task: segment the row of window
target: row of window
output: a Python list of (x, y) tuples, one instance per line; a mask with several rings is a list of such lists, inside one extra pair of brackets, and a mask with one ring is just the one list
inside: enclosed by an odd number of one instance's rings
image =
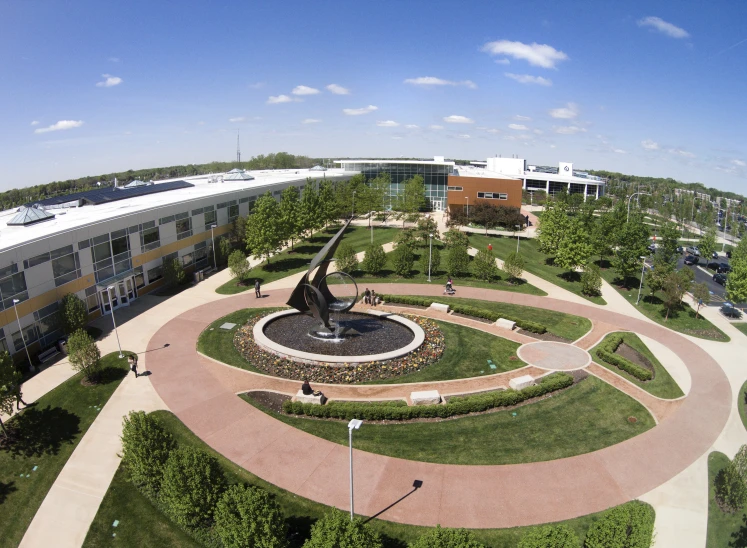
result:
[(463, 187), (461, 186), (448, 186), (447, 189), (449, 191), (463, 191)]
[(477, 198), (488, 199), (507, 200), (509, 195), (505, 193), (489, 192), (477, 192)]

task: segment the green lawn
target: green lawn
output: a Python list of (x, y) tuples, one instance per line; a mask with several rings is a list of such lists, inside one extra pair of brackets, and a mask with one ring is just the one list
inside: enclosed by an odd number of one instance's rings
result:
[[(406, 383), (467, 378), (481, 375), (481, 370), (486, 374), (499, 373), (522, 367), (526, 364), (516, 357), (517, 343), (471, 328), (444, 322), (437, 322), (444, 333), (446, 349), (442, 359), (421, 371), (399, 377), (372, 382), (382, 384), (396, 382)], [(251, 371), (265, 373), (255, 367), (240, 354), (233, 344), (233, 338), (236, 330), (247, 322), (251, 317), (279, 309), (245, 309), (230, 314), (214, 322), (200, 335), (197, 345), (198, 351), (224, 363)], [(236, 327), (230, 330), (223, 330), (218, 327), (226, 322), (237, 323)], [(489, 358), (496, 364), (497, 370), (490, 370), (487, 364)]]
[(740, 417), (745, 429), (747, 429), (747, 380), (742, 386), (741, 386), (737, 400), (737, 404)]
[[(653, 418), (643, 406), (628, 396), (593, 376), (589, 376), (578, 384), (546, 399), (517, 408), (513, 411), (505, 410), (444, 421), (377, 424), (368, 424), (356, 433), (355, 446), (361, 450), (415, 461), (465, 465), (487, 465), (510, 464), (546, 461), (583, 454), (616, 444), (642, 433), (655, 425)], [(275, 418), (311, 434), (344, 445), (349, 442), (345, 422), (300, 418), (272, 413)], [(632, 424), (626, 419), (632, 415), (639, 420)], [(425, 444), (421, 440), (438, 440), (437, 443)]]
[(732, 325), (744, 334), (747, 335), (747, 322), (736, 322), (738, 323), (733, 323)]
[[(678, 332), (695, 337), (722, 342), (727, 342), (731, 339), (722, 331), (700, 314), (696, 319), (696, 312), (688, 305), (683, 302), (678, 309), (671, 309), (669, 318), (665, 320), (666, 314), (666, 309), (662, 303), (662, 292), (657, 292), (652, 298), (646, 288), (644, 279), (644, 286), (640, 302), (637, 307), (639, 311), (652, 320), (666, 327)], [(640, 279), (639, 274), (627, 280), (628, 288), (622, 287), (618, 276), (612, 268), (602, 269), (602, 277), (614, 287), (614, 288), (635, 307)]]
[(658, 360), (636, 334), (632, 333), (623, 333), (625, 343), (644, 356), (650, 361), (654, 368), (654, 378), (649, 381), (641, 381), (628, 373), (602, 360), (597, 354), (597, 349), (609, 338), (614, 334), (607, 335), (592, 351), (592, 355), (595, 359), (596, 363), (614, 372), (655, 396), (666, 399), (675, 399), (685, 395), (676, 382)]
[(118, 358), (116, 352), (103, 357), (104, 369), (101, 383), (91, 386), (82, 386), (79, 373), (39, 399), (35, 404), (9, 420), (6, 427), (14, 433), (14, 441), (10, 444), (0, 439), (0, 544), (4, 546), (17, 546), (50, 488), (73, 451), (128, 371), (127, 360)]
[[(120, 466), (91, 526), (83, 546), (89, 548), (117, 545), (124, 546), (196, 547), (200, 545), (186, 535), (128, 481), (126, 471)], [(161, 411), (154, 413), (175, 437), (180, 445), (199, 448), (217, 456), (230, 483), (242, 482), (264, 488), (272, 494), (286, 516), (292, 536), (291, 548), (300, 548), (309, 533), (311, 525), (330, 508), (295, 495), (266, 482), (224, 458), (200, 440), (170, 412)], [(374, 519), (368, 523), (383, 536), (385, 548), (403, 548), (430, 529), (425, 527), (412, 526)], [(515, 548), (529, 527), (518, 527), (507, 529), (483, 529), (473, 530), (474, 535), (489, 548)], [(601, 512), (561, 522), (574, 530), (582, 540), (590, 526), (602, 516)], [(111, 527), (115, 520), (119, 522), (117, 528)]]
[(747, 546), (747, 515), (743, 509), (733, 514), (726, 513), (721, 510), (715, 500), (715, 491), (714, 480), (719, 471), (729, 463), (728, 457), (720, 452), (711, 452), (708, 458), (708, 479), (709, 497), (708, 516), (707, 539), (706, 548), (721, 548), (732, 547), (739, 548)]
[[(237, 285), (236, 279), (231, 279), (215, 291), (220, 294), (234, 294), (242, 292), (252, 287), (254, 279), (259, 279), (263, 285), (307, 269), (310, 262), (313, 258), (339, 229), (339, 227), (331, 227), (317, 233), (308, 239), (296, 243), (293, 250), (286, 250), (272, 257), (269, 264), (265, 262), (251, 270), (246, 277), (247, 285), (243, 286)], [(370, 244), (370, 232), (367, 227), (354, 226), (347, 229), (342, 241), (351, 245), (357, 252), (364, 251)], [(399, 229), (390, 227), (384, 228), (375, 227), (374, 232), (374, 243), (382, 245), (392, 241)]]
[[(594, 303), (603, 305), (607, 303), (601, 296), (591, 297), (581, 294), (582, 287), (580, 281), (581, 274), (576, 272), (569, 272), (553, 265), (551, 257), (539, 251), (537, 238), (520, 238), (519, 251), (525, 260), (525, 270), (530, 273), (580, 296)], [(509, 253), (516, 251), (517, 242), (515, 237), (489, 236), (473, 233), (469, 233), (470, 244), (477, 249), (485, 249), (490, 244), (498, 258), (505, 259)]]

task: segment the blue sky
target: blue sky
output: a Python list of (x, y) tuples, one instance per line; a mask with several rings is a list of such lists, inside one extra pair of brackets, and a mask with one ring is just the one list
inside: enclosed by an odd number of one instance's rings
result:
[(747, 106), (747, 3), (742, 1), (620, 2), (416, 2), (380, 0), (376, 2), (145, 2), (28, 1), (0, 2), (0, 188), (4, 189), (111, 171), (235, 159), (236, 130), (241, 129), (242, 157), (278, 151), (315, 156), (426, 157), (436, 155), (473, 159), (516, 154), (533, 164), (552, 165), (569, 160), (579, 169), (605, 169), (641, 175), (666, 176), (743, 193), (747, 192)]

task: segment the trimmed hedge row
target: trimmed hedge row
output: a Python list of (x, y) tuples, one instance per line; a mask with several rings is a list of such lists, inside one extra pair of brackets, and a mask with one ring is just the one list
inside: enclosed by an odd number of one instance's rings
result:
[(385, 402), (389, 405), (382, 405), (382, 402), (330, 402), (324, 406), (307, 403), (285, 401), (282, 407), (284, 414), (303, 415), (312, 417), (350, 420), (354, 418), (366, 420), (389, 420), (400, 421), (421, 418), (443, 418), (483, 411), (494, 408), (511, 406), (533, 398), (571, 386), (574, 382), (572, 376), (566, 373), (558, 372), (542, 378), (537, 384), (518, 391), (511, 389), (452, 398), (444, 405), (407, 406), (404, 402)]
[[(515, 322), (517, 326), (524, 330), (540, 334), (546, 333), (547, 329), (543, 324), (526, 320), (509, 315), (467, 305), (449, 304), (450, 308), (455, 312), (466, 315), (489, 320), (493, 322), (501, 318)], [(435, 301), (430, 297), (387, 295), (381, 296), (385, 302), (389, 302), (405, 304), (410, 304), (429, 307)]]
[(651, 371), (638, 365), (623, 357), (614, 353), (624, 340), (624, 336), (619, 334), (608, 335), (605, 341), (601, 344), (597, 350), (598, 356), (607, 363), (617, 367), (622, 370), (632, 375), (636, 378), (642, 381), (647, 381), (652, 379), (653, 375)]

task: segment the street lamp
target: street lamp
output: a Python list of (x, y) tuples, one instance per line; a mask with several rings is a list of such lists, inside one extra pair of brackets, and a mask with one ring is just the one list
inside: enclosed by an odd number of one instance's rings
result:
[(373, 224), (372, 211), (370, 211), (369, 214), (370, 232), (371, 232), (370, 237), (371, 235), (371, 245), (373, 245)]
[(428, 282), (431, 282), (431, 273), (432, 251), (432, 245), (433, 233), (429, 234), (429, 257), (428, 278)]
[(517, 230), (517, 251), (516, 249), (517, 254), (519, 253), (520, 237), (519, 230), (520, 232), (521, 226), (522, 225), (515, 225), (515, 227)]
[(35, 369), (32, 361), (31, 360), (27, 345), (25, 339), (24, 333), (23, 333), (18, 314), (16, 304), (21, 301), (18, 299), (13, 299), (13, 305), (18, 324), (19, 330), (25, 350), (28, 359), (31, 373), (32, 371), (33, 373)]
[(641, 258), (643, 263), (642, 266), (642, 270), (641, 277), (639, 285), (639, 289), (636, 304), (637, 305), (639, 304), (640, 300), (642, 285), (644, 275), (645, 267), (645, 261), (646, 257), (641, 255), (640, 260)]
[(121, 345), (119, 340), (117, 328), (114, 316), (114, 312), (113, 303), (111, 295), (111, 290), (114, 290), (116, 288), (112, 285), (107, 287), (107, 295), (109, 298), (110, 304), (110, 308), (112, 319), (114, 329), (118, 344), (119, 352), (119, 358), (123, 358), (124, 356), (121, 349)]
[(469, 220), (469, 196), (466, 196), (467, 204), (467, 217)]
[(627, 218), (626, 222), (629, 222), (630, 206), (631, 200), (633, 196), (640, 195), (650, 195), (649, 193), (643, 192), (638, 192), (631, 194), (631, 195), (628, 199), (627, 214)]
[(353, 461), (352, 440), (352, 436), (353, 430), (358, 430), (364, 421), (357, 419), (351, 419), (348, 425), (349, 431), (349, 450), (350, 472), (350, 514), (351, 522), (354, 518), (354, 507), (353, 484)]
[(213, 250), (214, 260), (214, 268), (217, 273), (218, 268), (216, 254), (216, 249), (214, 237), (214, 229), (217, 225), (216, 224), (212, 224), (210, 228), (211, 228), (211, 238)]

